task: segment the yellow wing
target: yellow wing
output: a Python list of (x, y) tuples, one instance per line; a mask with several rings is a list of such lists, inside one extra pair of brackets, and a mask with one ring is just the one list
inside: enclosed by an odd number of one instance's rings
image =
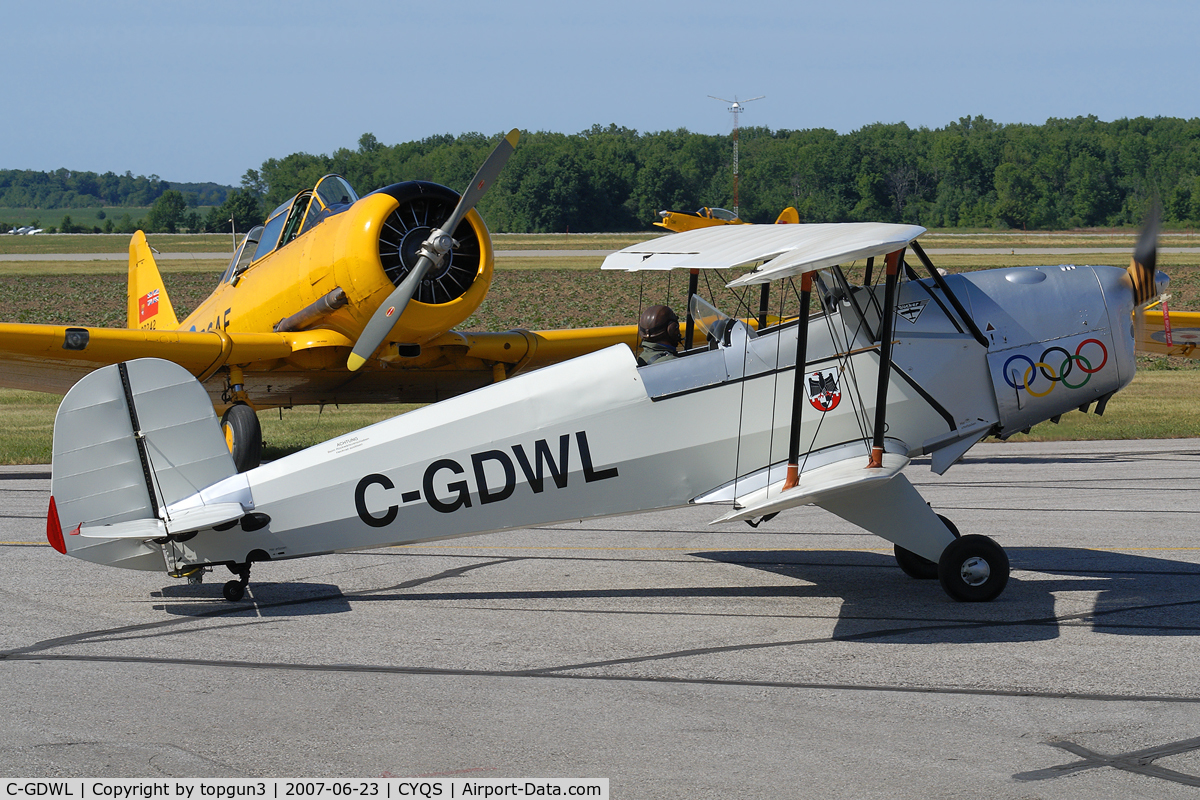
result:
[(1200, 358), (1200, 312), (1171, 312), (1164, 314), (1163, 310), (1148, 310), (1144, 312), (1144, 319), (1134, 323), (1137, 334), (1136, 346), (1138, 351), (1193, 358)]
[(244, 377), (246, 399), (256, 408), (328, 403), (399, 402), (434, 402), (513, 375), (620, 343), (636, 347), (636, 326), (534, 332), (522, 330), (493, 333), (447, 332), (422, 347), (420, 356), (371, 359), (359, 375), (347, 371), (344, 363), (353, 343), (340, 333), (320, 329), (287, 333), (139, 330), (0, 323), (0, 387), (64, 394), (82, 377), (99, 367), (136, 358), (155, 357), (177, 362), (203, 382), (218, 409), (229, 404), (224, 398), (229, 382), (228, 368), (237, 368)]
[(293, 348), (283, 336), (275, 334), (228, 334), (222, 331), (199, 332), (71, 327), (65, 326), (0, 323), (0, 384), (5, 387), (63, 394), (84, 375), (102, 366), (141, 357), (159, 357), (179, 363), (203, 381), (226, 363), (262, 363), (289, 356)]

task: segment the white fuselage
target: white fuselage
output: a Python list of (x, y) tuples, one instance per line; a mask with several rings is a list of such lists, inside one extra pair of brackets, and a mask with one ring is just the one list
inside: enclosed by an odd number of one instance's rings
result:
[[(788, 453), (797, 333), (794, 323), (756, 335), (738, 323), (727, 346), (640, 368), (623, 345), (524, 375), (394, 418), (225, 480), (203, 492), (206, 503), (251, 497), (255, 511), (270, 516), (269, 525), (255, 532), (206, 530), (189, 539), (164, 544), (168, 565), (239, 563), (416, 542), (561, 521), (674, 507), (696, 502), (729, 502), (777, 478)], [(911, 281), (902, 287), (887, 400), (886, 449), (911, 457), (959, 442), (971, 431), (1006, 434), (1114, 393), (1132, 377), (1131, 304), (1117, 291), (1124, 271), (1106, 268), (1054, 268), (953, 275), (948, 281), (991, 341), (987, 349), (966, 331), (938, 290)], [(830, 312), (811, 318), (806, 373), (835, 379), (840, 396), (830, 409), (831, 395), (801, 404), (801, 441), (808, 469), (868, 448), (874, 419), (879, 350), (868, 330), (879, 323), (863, 288), (855, 291), (864, 324), (850, 302), (833, 300)], [(158, 545), (145, 544), (145, 558), (126, 559), (122, 566), (163, 568)], [(1086, 364), (1066, 380), (1059, 373)]]

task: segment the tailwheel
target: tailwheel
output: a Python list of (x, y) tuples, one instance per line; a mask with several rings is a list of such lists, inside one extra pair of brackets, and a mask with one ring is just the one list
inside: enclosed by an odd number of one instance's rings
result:
[[(905, 574), (915, 579), (928, 580), (938, 578), (938, 564), (898, 545), (894, 545), (894, 550), (897, 563)], [(938, 518), (943, 522), (957, 540), (961, 535), (953, 522), (939, 513)]]
[(1009, 578), (1010, 568), (1008, 557), (1002, 547), (989, 537), (972, 534), (957, 539), (947, 546), (938, 563), (938, 576), (943, 589), (955, 600), (966, 602), (983, 602), (993, 600), (1003, 591)]
[(232, 565), (229, 566), (230, 571), (239, 576), (238, 579), (228, 581), (224, 584), (222, 592), (225, 599), (231, 602), (237, 602), (244, 598), (246, 587), (248, 586), (250, 575), (250, 566), (247, 562), (246, 564)]
[(221, 421), (222, 432), (234, 460), (235, 467), (239, 473), (255, 468), (261, 463), (262, 436), (261, 426), (254, 409), (244, 403), (237, 403), (226, 410)]

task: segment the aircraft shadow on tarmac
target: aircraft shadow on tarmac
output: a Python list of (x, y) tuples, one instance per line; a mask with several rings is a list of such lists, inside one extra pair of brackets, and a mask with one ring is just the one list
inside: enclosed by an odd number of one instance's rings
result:
[[(1007, 549), (1014, 574), (1001, 598), (989, 603), (957, 603), (947, 597), (936, 580), (918, 581), (903, 575), (892, 556), (878, 552), (810, 550), (746, 551), (712, 551), (692, 553), (694, 558), (773, 573), (798, 581), (790, 585), (739, 585), (735, 573), (726, 574), (720, 585), (608, 588), (436, 591), (437, 581), (405, 584), (344, 594), (336, 584), (294, 582), (252, 582), (247, 602), (224, 602), (219, 580), (199, 585), (173, 584), (152, 595), (167, 601), (159, 608), (174, 616), (206, 616), (247, 612), (263, 618), (349, 613), (355, 604), (373, 602), (512, 601), (570, 601), (578, 608), (579, 601), (598, 600), (598, 613), (604, 600), (717, 600), (723, 598), (761, 599), (764, 614), (780, 613), (779, 600), (786, 600), (794, 612), (797, 600), (841, 599), (832, 639), (903, 643), (968, 643), (1039, 641), (1057, 638), (1064, 626), (1082, 626), (1099, 633), (1133, 636), (1200, 636), (1200, 564), (1079, 548), (1032, 547)], [(1079, 598), (1067, 608), (1056, 609), (1056, 595)], [(452, 571), (457, 575), (501, 562), (490, 562)]]
[(158, 607), (170, 615), (202, 617), (220, 613), (253, 612), (260, 617), (295, 617), (344, 613), (352, 610), (350, 603), (338, 586), (330, 584), (290, 582), (283, 583), (257, 582), (251, 584), (248, 591), (248, 602), (230, 603), (223, 598), (221, 581), (199, 584), (171, 584), (150, 595), (169, 601)]
[[(1078, 548), (1020, 547), (1007, 550), (1014, 573), (1001, 597), (987, 604), (958, 603), (947, 598), (936, 580), (920, 581), (904, 576), (891, 556), (879, 553), (819, 551), (704, 552), (694, 556), (771, 572), (807, 582), (795, 588), (795, 596), (843, 598), (833, 638), (898, 643), (954, 642), (959, 643), (1038, 641), (1057, 638), (1063, 626), (1084, 626), (1098, 633), (1143, 636), (1194, 636), (1200, 634), (1200, 564)], [(1060, 593), (1094, 594), (1092, 606), (1083, 610), (1056, 611), (1056, 595)]]

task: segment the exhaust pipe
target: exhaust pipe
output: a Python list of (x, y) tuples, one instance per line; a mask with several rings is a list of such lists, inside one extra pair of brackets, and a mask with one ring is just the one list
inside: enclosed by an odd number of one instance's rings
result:
[(323, 318), (343, 307), (348, 303), (347, 295), (341, 287), (334, 289), (313, 303), (281, 321), (274, 326), (273, 330), (278, 333), (299, 331), (308, 328)]

